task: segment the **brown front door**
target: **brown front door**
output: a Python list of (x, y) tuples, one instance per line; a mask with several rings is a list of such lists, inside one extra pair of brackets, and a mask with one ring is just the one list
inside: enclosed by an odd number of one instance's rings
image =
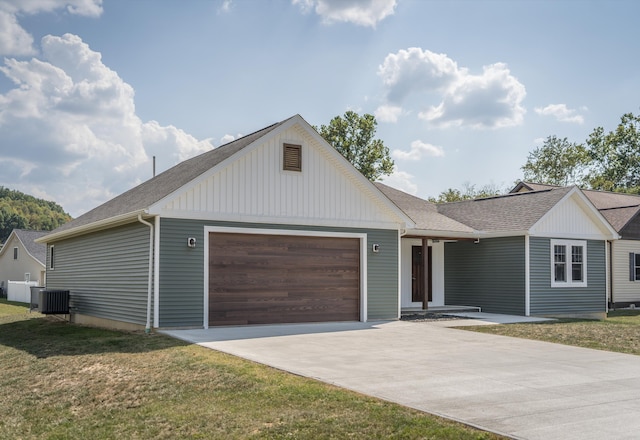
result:
[(209, 266), (209, 325), (228, 325), (336, 321), (355, 321), (360, 319), (360, 242), (358, 238), (293, 236), (222, 233), (210, 233)]
[[(412, 246), (412, 302), (423, 302), (425, 291), (424, 274), (425, 266), (422, 253), (422, 246)], [(429, 245), (427, 256), (427, 272), (428, 277), (427, 287), (428, 301), (432, 301), (432, 249)]]

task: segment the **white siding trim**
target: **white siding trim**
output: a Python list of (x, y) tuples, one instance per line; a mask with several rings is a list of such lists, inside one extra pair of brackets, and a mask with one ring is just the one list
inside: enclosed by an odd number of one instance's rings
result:
[(203, 325), (206, 330), (209, 326), (208, 322), (209, 306), (209, 294), (208, 290), (209, 280), (209, 236), (211, 232), (244, 234), (298, 236), (321, 237), (356, 238), (360, 239), (360, 320), (362, 322), (367, 322), (367, 279), (368, 275), (367, 264), (367, 256), (368, 246), (366, 233), (354, 233), (323, 231), (294, 230), (278, 229), (267, 229), (213, 226), (204, 226), (204, 302)]

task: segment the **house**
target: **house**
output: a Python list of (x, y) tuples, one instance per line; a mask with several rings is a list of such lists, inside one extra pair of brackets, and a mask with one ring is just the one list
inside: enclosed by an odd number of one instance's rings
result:
[(301, 116), (297, 115), (181, 163), (58, 228), (39, 241), (47, 245), (47, 288), (70, 290), (70, 319), (74, 322), (123, 328), (199, 328), (222, 325), (387, 319), (399, 318), (399, 259), (401, 231), (414, 227), (413, 220), (397, 207), (320, 136)]
[[(383, 192), (413, 219), (416, 226), (405, 231), (402, 237), (402, 305), (412, 307), (420, 304), (420, 297), (415, 295), (416, 286), (426, 271), (425, 283), (432, 295), (425, 306), (431, 307), (444, 305), (476, 306), (487, 312), (530, 316), (576, 316), (602, 318), (606, 312), (606, 242), (618, 238), (617, 233), (578, 187), (562, 188), (547, 188), (540, 191), (519, 193), (453, 203), (434, 204), (379, 185)], [(421, 249), (427, 249), (427, 265), (422, 273), (415, 261)]]
[(0, 285), (5, 296), (9, 285), (9, 281), (30, 282), (43, 285), (45, 281), (45, 270), (46, 248), (44, 244), (36, 243), (35, 240), (42, 237), (49, 232), (17, 229), (14, 229), (6, 240), (4, 245), (0, 251)]
[[(634, 306), (640, 306), (640, 196), (631, 194), (592, 190), (582, 190), (586, 196), (620, 235), (620, 239), (608, 243), (609, 269), (608, 303), (610, 308), (616, 308)], [(511, 192), (538, 191), (556, 187), (548, 185), (526, 182), (519, 182)]]

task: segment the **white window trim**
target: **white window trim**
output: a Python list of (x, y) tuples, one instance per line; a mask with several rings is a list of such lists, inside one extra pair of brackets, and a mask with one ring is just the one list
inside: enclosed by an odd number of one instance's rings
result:
[(48, 252), (49, 254), (49, 265), (48, 269), (52, 271), (55, 270), (55, 256), (54, 245), (50, 245), (49, 248)]
[[(587, 287), (587, 240), (568, 240), (550, 239), (550, 263), (551, 287), (564, 287), (568, 288), (583, 287)], [(583, 248), (583, 281), (572, 281), (571, 272), (571, 246), (579, 246)], [(555, 281), (555, 266), (554, 249), (556, 245), (565, 246), (567, 259), (565, 269), (565, 277), (566, 281), (560, 282)]]

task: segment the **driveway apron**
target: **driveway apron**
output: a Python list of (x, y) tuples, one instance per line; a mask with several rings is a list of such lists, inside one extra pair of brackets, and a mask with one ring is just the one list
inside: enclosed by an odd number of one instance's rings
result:
[(640, 437), (640, 356), (636, 356), (473, 332), (449, 328), (438, 322), (390, 322), (305, 324), (218, 328), (203, 330), (164, 331), (168, 335), (297, 374), (397, 403), (515, 438), (532, 439), (636, 439)]

